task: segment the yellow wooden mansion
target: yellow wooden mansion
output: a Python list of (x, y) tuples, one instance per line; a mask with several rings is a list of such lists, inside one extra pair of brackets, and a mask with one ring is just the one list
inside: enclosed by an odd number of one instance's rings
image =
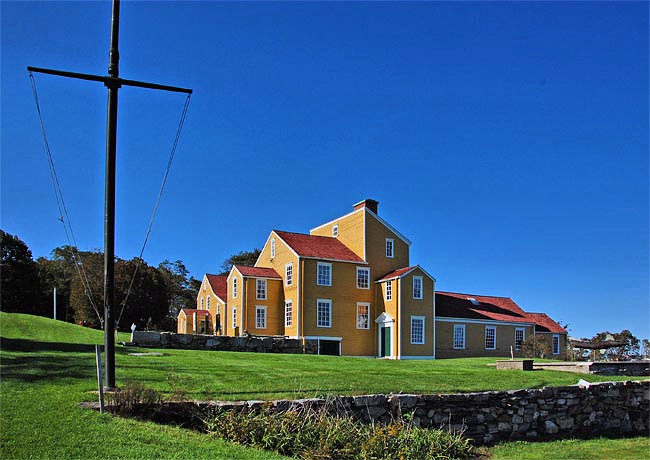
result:
[[(178, 333), (213, 333), (231, 336), (246, 334), (285, 336), (318, 340), (320, 354), (327, 354), (408, 359), (431, 359), (436, 357), (507, 356), (511, 347), (517, 355), (522, 343), (530, 334), (547, 334), (556, 355), (565, 353), (566, 331), (545, 315), (542, 321), (520, 309), (511, 299), (435, 292), (435, 278), (419, 265), (411, 265), (409, 250), (412, 242), (378, 215), (378, 201), (367, 199), (354, 205), (352, 212), (312, 229), (308, 235), (276, 230), (271, 232), (254, 267), (234, 266), (227, 276), (205, 275), (197, 299), (197, 309), (182, 309), (178, 319)], [(444, 305), (444, 316), (436, 313), (436, 302)]]

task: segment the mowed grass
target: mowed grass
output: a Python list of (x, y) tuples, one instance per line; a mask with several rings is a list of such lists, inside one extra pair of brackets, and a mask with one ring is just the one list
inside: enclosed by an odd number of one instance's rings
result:
[(619, 459), (642, 460), (650, 459), (650, 438), (639, 438), (625, 439), (609, 439), (603, 438), (588, 440), (564, 440), (541, 443), (513, 442), (494, 447), (489, 452), (494, 460), (518, 459), (527, 460), (550, 460), (559, 459), (582, 460), (615, 460)]
[[(78, 408), (79, 401), (96, 400), (96, 387), (94, 345), (103, 343), (102, 332), (45, 318), (26, 315), (0, 313), (0, 457), (8, 458), (280, 458), (276, 455), (234, 445), (185, 430), (104, 415)], [(173, 350), (148, 350), (116, 346), (116, 374), (118, 387), (131, 380), (170, 394), (177, 388), (185, 389), (189, 399), (220, 399), (224, 400), (292, 398), (320, 396), (327, 394), (357, 394), (398, 392), (415, 393), (498, 390), (573, 384), (581, 377), (591, 381), (613, 379), (548, 371), (499, 371), (486, 365), (494, 359), (475, 359), (424, 361), (390, 361), (355, 358)], [(158, 351), (164, 356), (130, 356), (129, 352)]]

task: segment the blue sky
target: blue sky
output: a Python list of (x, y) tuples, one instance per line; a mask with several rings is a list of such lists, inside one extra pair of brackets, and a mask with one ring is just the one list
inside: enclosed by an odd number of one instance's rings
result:
[[(160, 210), (144, 258), (151, 264), (182, 258), (194, 276), (215, 271), (229, 254), (262, 246), (271, 228), (302, 232), (351, 210), (352, 204), (366, 197), (379, 200), (379, 214), (412, 240), (411, 259), (436, 276), (440, 290), (513, 297), (526, 311), (543, 311), (569, 324), (573, 336), (591, 336), (599, 331), (629, 329), (639, 337), (650, 337), (649, 311), (648, 10), (647, 2), (387, 3), (285, 3), (123, 2), (120, 41), (120, 76), (193, 88), (195, 92)], [(107, 72), (110, 19), (109, 2), (1, 2), (1, 227), (25, 240), (36, 258), (67, 242), (56, 209), (26, 65), (102, 74)], [(81, 249), (102, 248), (106, 89), (100, 84), (36, 74), (48, 135), (74, 230)], [(139, 254), (185, 96), (133, 88), (120, 89), (118, 137), (116, 254), (127, 259)]]

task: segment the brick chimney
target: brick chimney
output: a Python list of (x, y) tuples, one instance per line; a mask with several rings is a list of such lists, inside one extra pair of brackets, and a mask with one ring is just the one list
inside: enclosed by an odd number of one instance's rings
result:
[(353, 208), (355, 211), (364, 207), (376, 214), (378, 214), (378, 201), (371, 199), (365, 199), (353, 205)]

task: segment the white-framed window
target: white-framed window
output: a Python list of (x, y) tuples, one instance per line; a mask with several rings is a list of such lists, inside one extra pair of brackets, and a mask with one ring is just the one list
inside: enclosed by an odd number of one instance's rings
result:
[(560, 354), (560, 336), (557, 334), (553, 334), (552, 339), (552, 353), (558, 355)]
[(523, 343), (525, 339), (525, 328), (515, 328), (515, 341), (514, 348), (517, 352), (518, 351), (522, 350)]
[(267, 321), (267, 307), (265, 306), (256, 306), (256, 328), (261, 329), (266, 329)]
[(331, 312), (332, 306), (332, 301), (328, 299), (317, 299), (317, 327), (321, 327), (330, 328), (332, 324)]
[(413, 299), (422, 299), (423, 297), (422, 287), (423, 279), (421, 276), (414, 276), (413, 279)]
[(287, 286), (288, 286), (292, 285), (293, 281), (293, 264), (288, 262), (285, 266), (285, 281)]
[(338, 225), (333, 225), (332, 228), (332, 237), (338, 237), (339, 231)]
[(453, 343), (453, 349), (465, 349), (465, 324), (454, 324)]
[(425, 344), (425, 316), (411, 316), (411, 344)]
[(357, 289), (369, 289), (370, 285), (370, 268), (366, 267), (356, 267), (357, 277)]
[(200, 303), (200, 309), (202, 310), (204, 307), (204, 298), (201, 298)]
[(332, 286), (332, 263), (317, 262), (317, 285), (324, 286)]
[(485, 349), (490, 350), (495, 350), (496, 348), (496, 327), (494, 326), (486, 326), (485, 329)]
[(204, 282), (202, 286), (204, 292), (205, 290), (206, 292), (206, 285)]
[(221, 304), (217, 303), (216, 310), (216, 314), (219, 315), (220, 315), (220, 305)]
[(267, 280), (265, 279), (257, 279), (256, 282), (256, 298), (259, 300), (266, 300), (267, 296)]
[(370, 303), (365, 303), (357, 302), (356, 329), (370, 329)]
[(237, 278), (233, 276), (232, 285), (233, 298), (236, 298), (237, 296)]
[(394, 239), (387, 238), (385, 239), (386, 257), (389, 258), (394, 258)]
[(293, 323), (293, 315), (292, 300), (286, 300), (285, 303), (285, 327), (291, 327)]
[(210, 310), (211, 298), (208, 294), (207, 299), (207, 309)]
[(274, 238), (272, 238), (270, 244), (270, 258), (272, 259), (275, 257), (276, 253), (276, 243)]
[(392, 300), (392, 280), (390, 280), (386, 282), (385, 299), (388, 301)]
[(233, 331), (237, 326), (237, 308), (235, 307), (233, 307), (232, 312), (232, 325)]

